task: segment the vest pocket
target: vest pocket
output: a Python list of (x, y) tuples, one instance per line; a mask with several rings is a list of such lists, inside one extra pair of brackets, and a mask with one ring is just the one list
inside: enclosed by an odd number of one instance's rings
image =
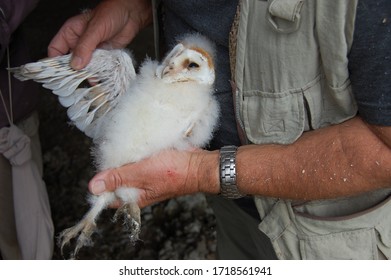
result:
[(270, 93), (255, 90), (243, 92), (242, 109), (243, 122), (246, 134), (249, 140), (256, 144), (276, 143), (283, 144), (288, 144), (294, 142), (303, 133), (305, 125), (305, 110), (303, 96), (301, 90), (296, 90), (280, 93)]
[(324, 260), (337, 259), (341, 260), (346, 259), (363, 259), (370, 260), (377, 259), (377, 249), (376, 234), (374, 228), (363, 229), (339, 232), (325, 235), (316, 235), (300, 238), (300, 251), (303, 259), (311, 259)]
[[(391, 195), (386, 199), (367, 209), (344, 216), (317, 216), (309, 214), (308, 211), (304, 212), (299, 212), (296, 207), (292, 207), (291, 217), (297, 230), (300, 247), (300, 251), (303, 259), (379, 259), (379, 250), (387, 259), (391, 259), (391, 223), (389, 215), (391, 207)], [(310, 212), (317, 212), (317, 210), (310, 209)], [(319, 207), (315, 204), (309, 207)]]
[[(389, 213), (391, 212), (391, 195), (368, 208), (363, 209), (359, 207), (360, 211), (352, 213), (349, 208), (346, 216), (336, 216), (332, 206), (327, 212), (331, 215), (326, 215), (325, 208), (323, 201), (318, 204), (314, 201), (304, 209), (293, 205), (290, 201), (278, 200), (272, 204), (271, 208), (266, 215), (262, 217), (262, 221), (259, 225), (259, 229), (268, 236), (279, 259), (380, 259), (384, 258), (391, 259), (391, 221)], [(262, 205), (263, 198), (256, 198), (255, 202), (258, 208)], [(352, 202), (341, 200), (343, 204)], [(322, 216), (316, 215), (322, 212)]]
[(290, 33), (294, 32), (298, 30), (300, 26), (300, 15), (302, 6), (304, 1), (300, 0), (274, 0), (269, 2), (267, 17), (269, 22), (274, 29), (278, 32), (283, 33)]

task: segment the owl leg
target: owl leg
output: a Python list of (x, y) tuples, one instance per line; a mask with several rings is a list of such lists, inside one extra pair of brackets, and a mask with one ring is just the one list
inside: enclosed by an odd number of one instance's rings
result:
[(65, 230), (61, 232), (58, 238), (58, 243), (61, 248), (61, 252), (63, 255), (63, 249), (65, 245), (69, 244), (72, 239), (77, 238), (75, 247), (71, 255), (72, 260), (76, 256), (79, 250), (84, 246), (91, 246), (93, 243), (91, 239), (92, 234), (96, 231), (96, 220), (100, 214), (102, 210), (115, 200), (115, 195), (111, 193), (105, 193), (99, 196), (91, 196), (91, 208), (86, 214), (81, 221), (74, 226)]
[(141, 222), (140, 209), (137, 203), (131, 202), (127, 202), (119, 208), (117, 210), (113, 218), (115, 222), (116, 221), (117, 221), (120, 215), (123, 219), (123, 223), (126, 229), (129, 233), (129, 237), (132, 243), (134, 243), (139, 240), (139, 234), (141, 230)]

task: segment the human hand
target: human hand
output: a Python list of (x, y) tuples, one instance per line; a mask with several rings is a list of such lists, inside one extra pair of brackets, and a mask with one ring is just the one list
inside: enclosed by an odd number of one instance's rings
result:
[(121, 48), (126, 47), (141, 29), (145, 27), (152, 22), (152, 13), (150, 0), (104, 0), (94, 9), (68, 19), (53, 38), (48, 47), (48, 56), (52, 57), (65, 54), (72, 51), (73, 55), (71, 62), (71, 66), (75, 69), (81, 69), (85, 67), (91, 59), (92, 53), (97, 47), (109, 46), (111, 48)]
[(89, 183), (89, 189), (91, 193), (98, 195), (105, 191), (114, 191), (116, 188), (124, 186), (134, 187), (140, 190), (140, 197), (138, 203), (139, 207), (142, 208), (157, 202), (178, 196), (200, 192), (215, 193), (219, 192), (218, 152), (210, 152), (202, 150), (185, 151), (167, 150), (156, 155), (136, 163), (128, 164), (118, 168), (107, 170), (97, 174)]

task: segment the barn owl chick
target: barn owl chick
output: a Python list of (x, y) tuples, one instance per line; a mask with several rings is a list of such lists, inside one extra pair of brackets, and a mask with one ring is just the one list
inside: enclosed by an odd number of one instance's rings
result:
[[(139, 73), (135, 72), (131, 58), (125, 50), (96, 50), (89, 65), (84, 69), (77, 71), (69, 67), (70, 55), (47, 59), (10, 69), (16, 77), (22, 80), (33, 79), (58, 95), (60, 103), (68, 108), (67, 112), (69, 117), (75, 125), (93, 139), (95, 145), (91, 151), (99, 171), (139, 161), (166, 149), (176, 149), (183, 150), (205, 146), (210, 140), (217, 123), (219, 112), (218, 103), (213, 95), (215, 75), (214, 66), (214, 48), (207, 39), (198, 34), (191, 34), (184, 37), (166, 56), (161, 63), (148, 59), (140, 66)], [(101, 211), (118, 199), (124, 204), (118, 209), (114, 218), (122, 217), (128, 230), (131, 241), (137, 241), (141, 225), (140, 210), (137, 204), (139, 193), (136, 185), (134, 188), (122, 187), (113, 192), (106, 192), (98, 196), (90, 195), (91, 208), (79, 223), (60, 234), (60, 244), (61, 248), (76, 237), (76, 244), (71, 257), (75, 257), (80, 248), (91, 243), (91, 236), (96, 228), (96, 221)], [(82, 82), (87, 80), (94, 81), (90, 87), (81, 87)]]

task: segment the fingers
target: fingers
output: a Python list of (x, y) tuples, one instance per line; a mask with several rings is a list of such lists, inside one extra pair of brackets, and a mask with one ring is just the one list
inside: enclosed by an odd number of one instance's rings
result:
[(141, 0), (135, 1), (107, 0), (99, 3), (94, 10), (86, 12), (71, 18), (64, 24), (52, 40), (48, 48), (48, 53), (49, 57), (63, 55), (72, 52), (73, 54), (71, 62), (71, 66), (77, 70), (84, 68), (90, 61), (94, 50), (99, 46), (108, 45), (113, 48), (124, 48), (134, 38), (141, 28), (150, 23), (152, 14), (150, 1)]
[(100, 37), (97, 37), (95, 32), (91, 32), (91, 28), (89, 25), (89, 20), (90, 16), (89, 13), (84, 13), (69, 19), (61, 28), (51, 41), (48, 47), (48, 56), (52, 57), (66, 54), (73, 50), (73, 56), (71, 62), (71, 66), (75, 69), (80, 69), (85, 67), (91, 59), (92, 53), (100, 41)]
[[(173, 187), (169, 180), (165, 180), (164, 175), (167, 172), (159, 166), (154, 166), (150, 159), (136, 163), (127, 164), (120, 167), (103, 171), (95, 175), (89, 182), (88, 188), (91, 193), (95, 195), (99, 195), (107, 191), (114, 191), (118, 188), (123, 187), (130, 187), (137, 188), (140, 192), (138, 203), (139, 207), (142, 208), (152, 204), (178, 195), (176, 190), (168, 190)], [(168, 182), (169, 188), (165, 187)]]
[[(117, 168), (105, 170), (95, 175), (89, 183), (89, 190), (93, 195), (98, 195), (106, 191), (114, 191), (118, 188), (123, 187), (137, 188), (139, 191), (138, 205), (142, 208), (157, 202), (182, 195), (195, 193), (200, 191), (200, 181), (205, 180), (212, 183), (211, 177), (218, 182), (217, 167), (215, 172), (210, 172), (216, 164), (218, 160), (218, 154), (205, 152), (202, 150), (190, 152), (189, 151), (165, 150), (150, 157), (134, 163), (126, 164)], [(205, 164), (204, 158), (207, 154), (215, 160), (209, 160), (210, 164)], [(199, 174), (199, 170), (205, 170), (205, 174)], [(206, 174), (212, 173), (212, 176)], [(199, 168), (202, 164), (203, 168)]]
[(48, 56), (52, 57), (69, 53), (71, 49), (73, 49), (77, 44), (81, 35), (83, 34), (87, 26), (88, 22), (88, 19), (85, 14), (81, 14), (68, 19), (53, 38), (50, 43), (48, 47)]
[[(95, 195), (99, 195), (107, 191), (114, 191), (120, 187), (126, 186), (125, 181), (129, 182), (129, 178), (123, 178), (121, 174), (127, 174), (127, 170), (130, 165), (126, 165), (119, 168), (106, 170), (99, 173), (92, 178), (89, 183), (88, 188), (91, 193)], [(123, 203), (118, 199), (108, 206), (111, 208), (119, 208)]]
[(71, 66), (75, 69), (82, 69), (88, 64), (91, 59), (93, 51), (101, 44), (109, 39), (111, 35), (115, 33), (115, 31), (111, 29), (110, 23), (112, 19), (107, 14), (101, 15), (101, 9), (99, 9), (95, 12), (90, 14), (84, 14), (87, 21), (85, 25), (85, 28), (78, 41), (77, 44), (73, 50), (73, 54), (71, 62)]
[(77, 70), (84, 68), (88, 64), (91, 59), (93, 51), (97, 48), (97, 46), (107, 41), (119, 31), (126, 22), (126, 14), (117, 6), (106, 7), (107, 3), (103, 2), (93, 11), (87, 11), (79, 15), (73, 17), (66, 21), (66, 22), (52, 40), (48, 48), (48, 53), (49, 57), (63, 55), (72, 51), (73, 55), (70, 63), (73, 68)]

